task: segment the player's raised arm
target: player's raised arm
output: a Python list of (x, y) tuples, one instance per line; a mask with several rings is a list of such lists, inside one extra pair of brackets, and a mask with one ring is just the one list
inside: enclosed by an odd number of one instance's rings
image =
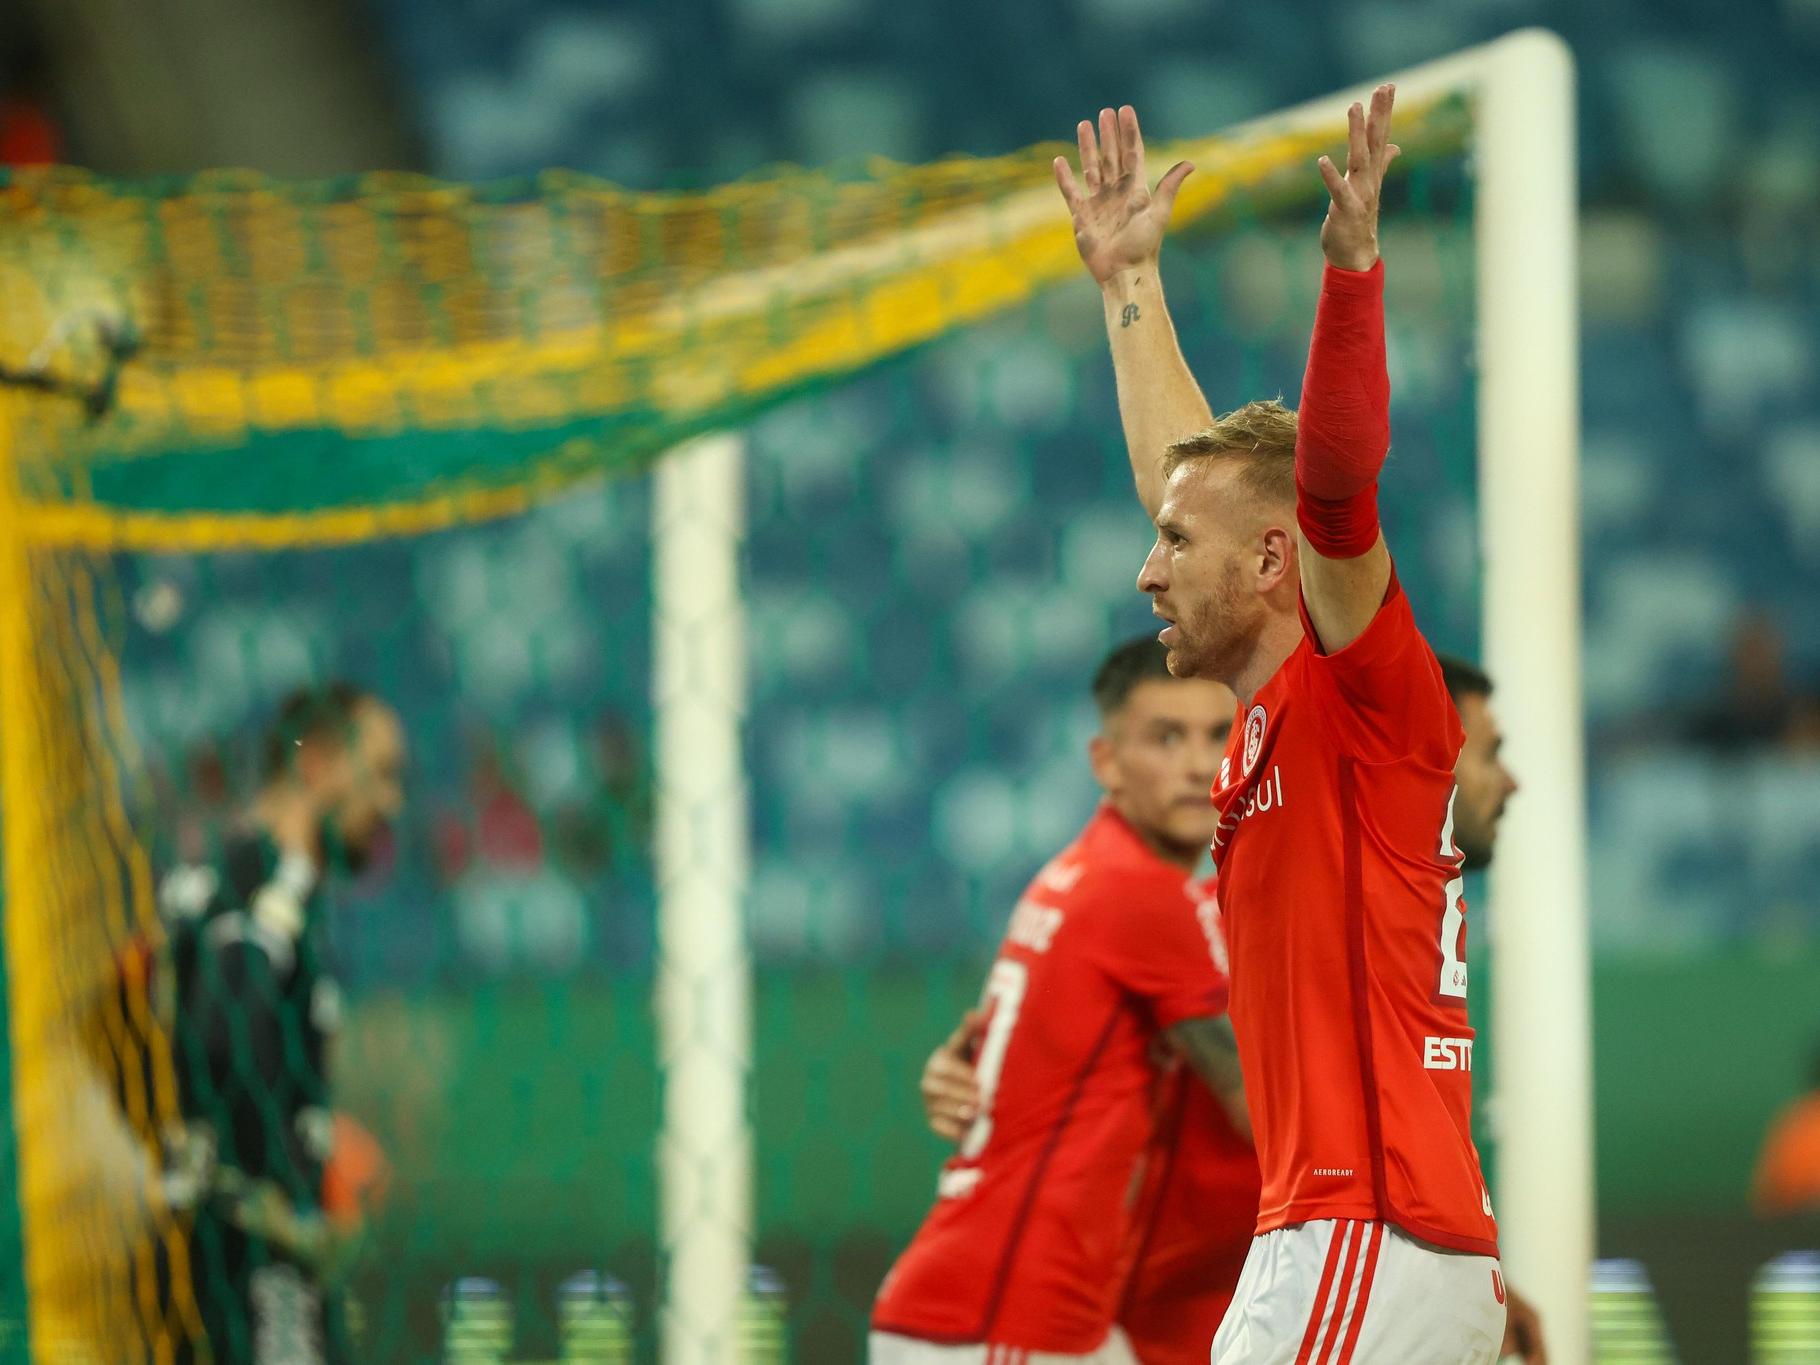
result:
[(1339, 652), (1364, 632), (1380, 607), (1389, 583), (1390, 557), (1378, 525), (1377, 482), (1389, 445), (1389, 386), (1385, 356), (1383, 276), (1376, 239), (1383, 174), (1400, 150), (1388, 140), (1395, 87), (1386, 84), (1373, 92), (1369, 110), (1355, 103), (1349, 112), (1349, 152), (1344, 175), (1324, 156), (1318, 163), (1332, 200), (1320, 235), (1326, 263), (1300, 405), (1295, 467), (1303, 597), (1324, 652)]
[(1100, 112), (1097, 136), (1093, 123), (1083, 120), (1077, 127), (1083, 185), (1077, 182), (1065, 156), (1053, 162), (1057, 181), (1071, 214), (1076, 244), (1086, 267), (1100, 285), (1113, 358), (1121, 416), (1140, 501), (1153, 519), (1162, 503), (1163, 457), (1168, 446), (1211, 425), (1211, 412), (1182, 355), (1164, 299), (1158, 264), (1160, 249), (1177, 192), (1193, 167), (1184, 161), (1171, 168), (1152, 191), (1147, 177), (1144, 147), (1135, 109), (1127, 106)]
[(1169, 1042), (1220, 1101), (1235, 1129), (1249, 1141), (1252, 1137), (1252, 1129), (1239, 1061), (1236, 1037), (1229, 1017), (1220, 1015), (1183, 1019), (1168, 1030)]

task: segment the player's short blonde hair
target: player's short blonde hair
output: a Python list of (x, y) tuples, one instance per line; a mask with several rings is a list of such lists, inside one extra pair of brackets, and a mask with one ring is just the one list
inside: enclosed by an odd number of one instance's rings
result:
[(1171, 444), (1165, 453), (1165, 474), (1173, 474), (1183, 463), (1210, 458), (1229, 460), (1241, 465), (1240, 484), (1262, 502), (1293, 505), (1296, 497), (1294, 464), (1298, 416), (1279, 399), (1254, 401), (1216, 418), (1209, 428)]

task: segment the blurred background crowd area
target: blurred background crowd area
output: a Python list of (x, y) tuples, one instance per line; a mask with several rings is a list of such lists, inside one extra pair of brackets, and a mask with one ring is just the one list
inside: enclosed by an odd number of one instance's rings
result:
[[(1583, 202), (1585, 682), (1598, 947), (1648, 956), (1820, 940), (1820, 357), (1820, 92), (1820, 7), (1808, 0), (1755, 0), (1739, 6), (1456, 2), (1212, 6), (1180, 0), (1082, 0), (1059, 6), (880, 5), (874, 0), (703, 0), (600, 6), (521, 0), (367, 0), (270, 6), (258, 24), (211, 28), (214, 0), (166, 0), (154, 26), (101, 24), (129, 6), (89, 0), (16, 11), (0, 98), (0, 145), (13, 160), (54, 158), (130, 173), (236, 163), (301, 174), (398, 164), (474, 180), (568, 167), (644, 189), (711, 183), (785, 160), (817, 165), (1002, 152), (1060, 136), (1104, 101), (1136, 102), (1154, 139), (1206, 131), (1538, 21), (1565, 34), (1580, 59)], [(957, 912), (971, 924), (1075, 821), (1086, 779), (1074, 760), (1087, 714), (1080, 678), (1106, 638), (1144, 622), (1131, 582), (1141, 534), (1120, 487), (1096, 313), (1080, 292), (1025, 320), (933, 349), (896, 376), (800, 403), (760, 423), (753, 441), (751, 759), (761, 830), (753, 915), (761, 952), (843, 955), (896, 938), (952, 946)], [(543, 882), (523, 909), (530, 954), (561, 961), (588, 940), (610, 957), (635, 961), (644, 939), (617, 915), (593, 926), (575, 887), (638, 845), (645, 696), (639, 494), (627, 487), (606, 508), (552, 508), (538, 521), (383, 552), (462, 684), (465, 707), (419, 739), (435, 789), (472, 818), (418, 809), (411, 856), (444, 885), (500, 873)], [(156, 664), (135, 676), (134, 713), (156, 748), (204, 745), (175, 769), (218, 762), (218, 743), (305, 666), (351, 668), (345, 618), (315, 580), (194, 583), (194, 564), (143, 566)], [(1388, 243), (1393, 269), (1431, 273), (1463, 297), (1393, 318), (1403, 552), (1440, 641), (1472, 653), (1475, 547), (1458, 450), (1470, 433), (1469, 264), (1459, 223), (1424, 218)], [(1265, 230), (1185, 248), (1172, 268), (1196, 366), (1216, 404), (1297, 385), (1310, 270), (1300, 236)], [(1444, 497), (1419, 484), (1433, 442), (1457, 456)], [(500, 926), (476, 911), (472, 958), (498, 960)], [(616, 834), (583, 834), (578, 812), (605, 801)], [(931, 683), (918, 711), (889, 702), (919, 672)], [(997, 868), (984, 892), (957, 897), (952, 880)]]
[[(1806, 1082), (1820, 1014), (1820, 88), (1820, 2), (1574, 4), (1495, 0), (1248, 5), (1181, 0), (889, 5), (877, 0), (667, 0), (606, 6), (526, 0), (268, 0), (254, 25), (225, 0), (31, 0), (14, 10), (0, 108), (4, 154), (139, 175), (232, 164), (308, 176), (393, 164), (471, 180), (568, 167), (645, 189), (703, 186), (784, 160), (816, 165), (1006, 152), (1060, 137), (1105, 102), (1136, 103), (1152, 142), (1214, 129), (1537, 22), (1566, 35), (1580, 62), (1586, 670), (1603, 1243), (1649, 1247), (1656, 1276), (1700, 1289), (1747, 1232), (1689, 1220), (1743, 1206), (1764, 1125)], [(1149, 534), (1130, 494), (1097, 301), (1086, 283), (760, 418), (748, 432), (746, 740), (754, 829), (749, 915), (759, 966), (756, 1109), (761, 1237), (847, 1325), (926, 1196), (934, 1151), (913, 1116), (915, 1066), (967, 1001), (1023, 881), (1081, 824), (1093, 797), (1082, 749), (1094, 722), (1085, 681), (1110, 642), (1151, 628), (1133, 582)], [(397, 1201), (435, 1201), (436, 1219), (395, 1233), (428, 1280), (462, 1247), (556, 1248), (650, 1226), (647, 994), (653, 945), (649, 489), (630, 480), (576, 492), (511, 522), (335, 551), (121, 559), (124, 697), (173, 838), (197, 846), (243, 794), (252, 740), (277, 695), (303, 677), (352, 676), (396, 701), (412, 733), (412, 806), (388, 854), (337, 907), (337, 936), (358, 1007), (341, 1095), (382, 1134), (400, 1173)], [(1479, 559), (1474, 500), (1470, 218), (1456, 183), (1415, 174), (1387, 231), (1396, 448), (1385, 494), (1401, 572), (1438, 647), (1476, 654)], [(1188, 355), (1216, 407), (1297, 388), (1317, 277), (1313, 214), (1185, 239), (1165, 267)], [(583, 1090), (524, 1089), (525, 1039), (590, 1050)], [(859, 1238), (864, 1253), (824, 1262), (801, 1249), (824, 1235)], [(458, 1122), (506, 1095), (499, 1126)]]

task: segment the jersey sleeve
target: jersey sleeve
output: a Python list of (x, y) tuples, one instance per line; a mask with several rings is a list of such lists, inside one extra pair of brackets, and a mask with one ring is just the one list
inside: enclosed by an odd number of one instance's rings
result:
[[(1367, 762), (1383, 762), (1413, 756), (1438, 767), (1452, 768), (1463, 739), (1457, 712), (1446, 690), (1438, 660), (1416, 624), (1410, 602), (1393, 571), (1386, 597), (1366, 630), (1343, 649), (1330, 654), (1314, 649), (1308, 672), (1319, 693), (1323, 714), (1345, 751)], [(1304, 624), (1311, 642), (1317, 639), (1303, 604)]]
[(1105, 901), (1096, 917), (1101, 929), (1097, 942), (1101, 966), (1120, 988), (1144, 1001), (1158, 1029), (1166, 1029), (1184, 1020), (1223, 1014), (1228, 1006), (1229, 982), (1218, 961), (1217, 927), (1183, 886), (1160, 878), (1128, 878), (1095, 890)]

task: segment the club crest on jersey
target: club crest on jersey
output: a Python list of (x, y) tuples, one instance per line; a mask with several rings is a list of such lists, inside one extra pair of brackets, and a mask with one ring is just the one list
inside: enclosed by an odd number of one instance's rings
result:
[(1246, 717), (1243, 734), (1243, 747), (1241, 757), (1241, 776), (1248, 778), (1252, 773), (1260, 756), (1267, 724), (1266, 710), (1260, 703), (1252, 707)]

